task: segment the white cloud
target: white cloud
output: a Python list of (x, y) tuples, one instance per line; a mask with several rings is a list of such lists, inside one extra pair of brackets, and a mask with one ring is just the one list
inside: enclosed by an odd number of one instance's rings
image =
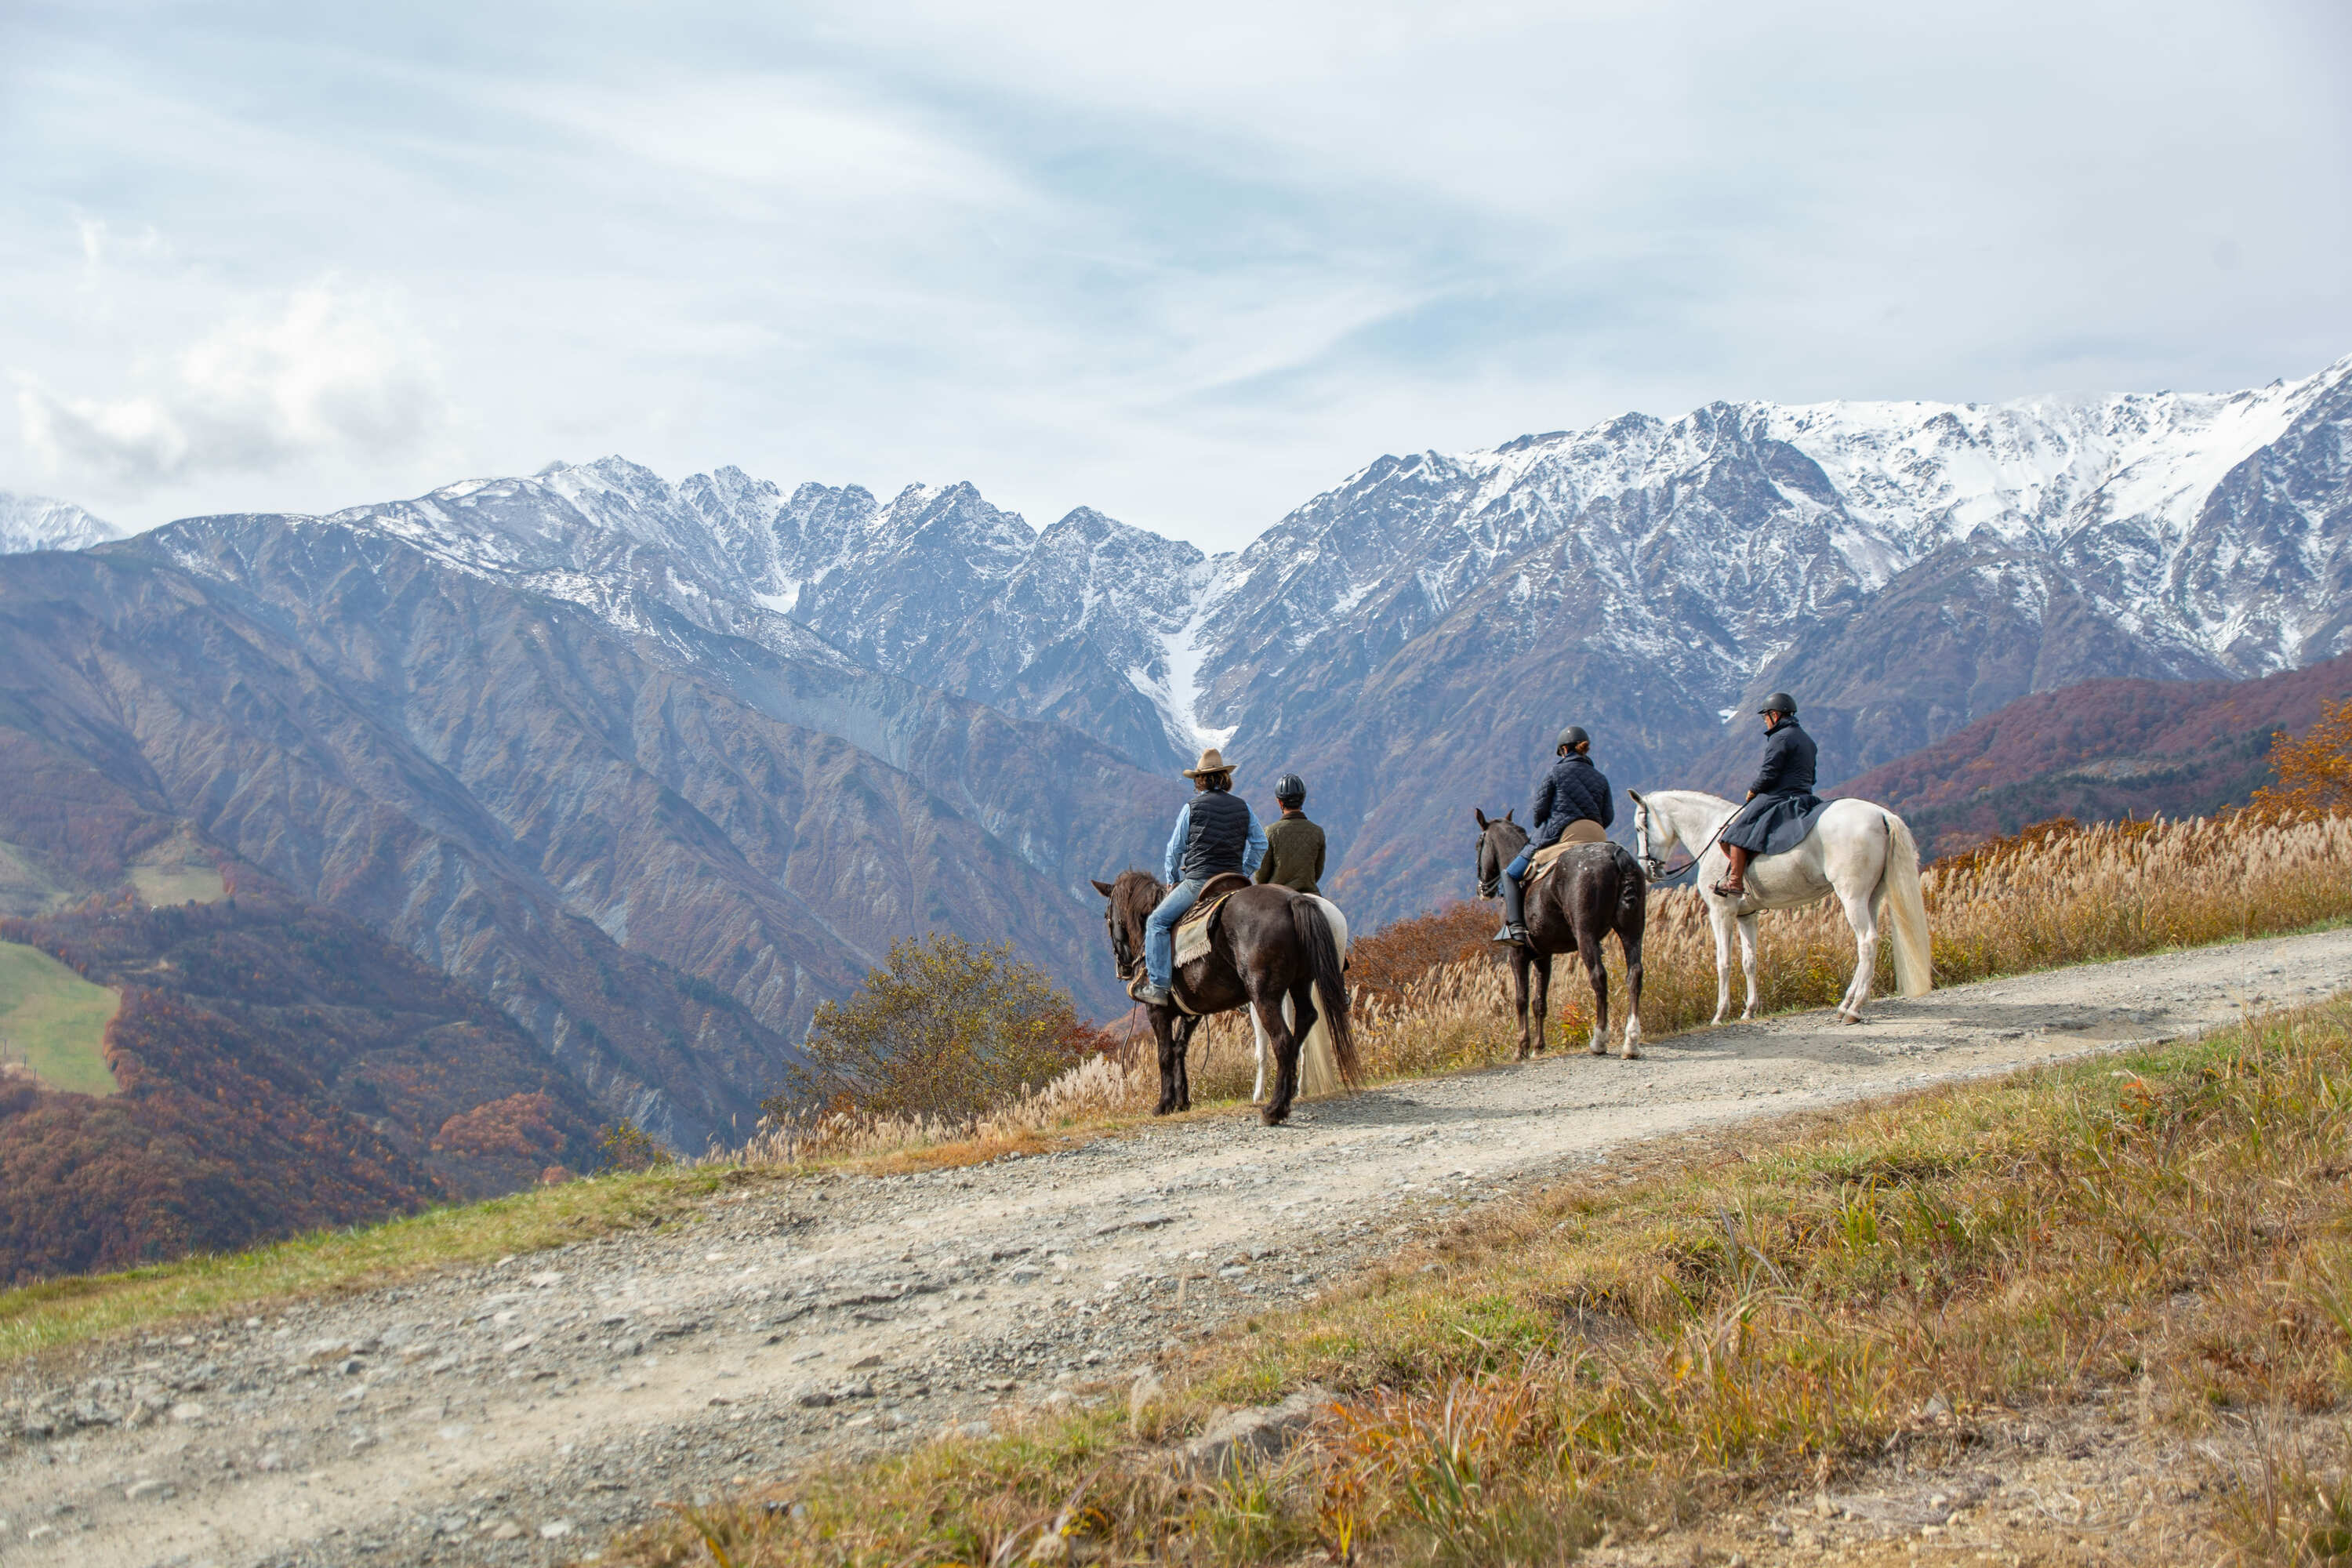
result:
[(54, 476), (119, 490), (133, 490), (215, 472), (264, 473), (322, 457), (375, 462), (409, 454), (431, 441), (448, 423), (448, 405), (435, 357), (388, 297), (327, 280), (293, 292), (274, 313), (234, 317), (160, 363), (133, 367), (134, 389), (110, 396), (72, 395), (29, 379), (20, 384), (17, 399), (22, 443)]

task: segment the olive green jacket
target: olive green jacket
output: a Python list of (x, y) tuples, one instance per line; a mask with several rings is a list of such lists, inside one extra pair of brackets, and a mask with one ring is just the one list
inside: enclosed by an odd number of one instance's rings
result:
[(1285, 815), (1264, 828), (1269, 847), (1255, 874), (1256, 883), (1277, 883), (1298, 891), (1320, 896), (1318, 884), (1325, 862), (1325, 837), (1322, 829), (1303, 816)]

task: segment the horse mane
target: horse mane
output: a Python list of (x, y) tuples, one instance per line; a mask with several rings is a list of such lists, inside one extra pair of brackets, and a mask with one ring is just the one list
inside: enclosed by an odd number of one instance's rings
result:
[(1706, 792), (1690, 789), (1644, 791), (1641, 796), (1644, 802), (1654, 803), (1670, 808), (1677, 805), (1699, 806), (1728, 813), (1736, 809), (1738, 803)]
[[(1150, 871), (1130, 867), (1118, 874), (1112, 881), (1112, 901), (1123, 913), (1132, 910), (1138, 920), (1147, 916), (1166, 889)], [(1144, 896), (1139, 899), (1137, 892), (1138, 888), (1143, 889)]]

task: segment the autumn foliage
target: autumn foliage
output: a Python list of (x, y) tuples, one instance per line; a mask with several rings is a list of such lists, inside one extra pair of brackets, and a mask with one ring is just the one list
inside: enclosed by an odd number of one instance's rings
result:
[(1348, 976), (1353, 994), (1366, 1000), (1394, 1001), (1415, 982), (1447, 965), (1494, 956), (1496, 950), (1490, 941), (1499, 921), (1495, 908), (1457, 900), (1416, 917), (1394, 921), (1371, 934), (1352, 939), (1348, 962)]
[(501, 1011), (354, 922), (314, 910), (249, 898), (224, 905), (156, 910), (113, 902), (36, 920), (0, 920), (0, 940), (32, 944), (124, 997), (104, 1048), (121, 1091), (103, 1099), (51, 1091), (19, 1077), (0, 1083), (0, 1281), (120, 1268), (202, 1250), (226, 1250), (308, 1228), (344, 1225), (531, 1184), (551, 1166), (586, 1169), (594, 1120), (583, 1094)]
[(796, 1074), (793, 1092), (770, 1102), (771, 1116), (788, 1116), (811, 1104), (869, 1115), (968, 1121), (1045, 1085), (1110, 1045), (1109, 1038), (1077, 1016), (1070, 995), (1036, 967), (1015, 957), (1009, 943), (988, 947), (937, 931), (921, 939), (902, 939), (850, 999), (818, 1006), (805, 1049), (810, 1064)]
[(2323, 703), (2321, 718), (2300, 736), (2276, 735), (2270, 756), (2276, 783), (2255, 792), (2251, 809), (2266, 816), (2287, 818), (2343, 814), (2352, 810), (2352, 698)]

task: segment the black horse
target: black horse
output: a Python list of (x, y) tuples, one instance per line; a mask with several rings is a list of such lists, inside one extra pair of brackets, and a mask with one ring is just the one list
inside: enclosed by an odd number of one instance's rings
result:
[[(1642, 947), (1646, 920), (1647, 880), (1635, 858), (1620, 845), (1601, 842), (1570, 846), (1543, 877), (1528, 885), (1525, 911), (1529, 945), (1510, 945), (1509, 955), (1522, 1036), (1519, 1060), (1543, 1050), (1551, 956), (1573, 951), (1582, 958), (1595, 995), (1596, 1017), (1588, 1050), (1596, 1057), (1608, 1055), (1609, 1000), (1602, 942), (1613, 930), (1626, 959), (1629, 991), (1622, 1054), (1627, 1060), (1641, 1058), (1639, 1008), (1643, 980)], [(1530, 835), (1510, 818), (1491, 819), (1474, 807), (1478, 828), (1477, 880), (1481, 897), (1495, 897), (1503, 868), (1526, 847)]]
[[(1261, 1114), (1266, 1125), (1286, 1120), (1297, 1089), (1300, 1043), (1320, 1016), (1327, 1024), (1341, 1079), (1352, 1087), (1358, 1075), (1342, 964), (1334, 934), (1317, 900), (1277, 885), (1245, 885), (1227, 898), (1215, 916), (1210, 952), (1176, 971), (1174, 988), (1200, 1016), (1251, 1005), (1276, 1057), (1276, 1083)], [(1111, 883), (1092, 883), (1107, 899), (1106, 920), (1119, 977), (1129, 981), (1139, 972), (1146, 920), (1169, 889), (1140, 870), (1129, 870)], [(1162, 1090), (1156, 1114), (1187, 1110), (1191, 1106), (1185, 1056), (1195, 1019), (1171, 1005), (1148, 1007), (1158, 1046)], [(1287, 996), (1295, 1026), (1285, 1020), (1283, 1003)]]

